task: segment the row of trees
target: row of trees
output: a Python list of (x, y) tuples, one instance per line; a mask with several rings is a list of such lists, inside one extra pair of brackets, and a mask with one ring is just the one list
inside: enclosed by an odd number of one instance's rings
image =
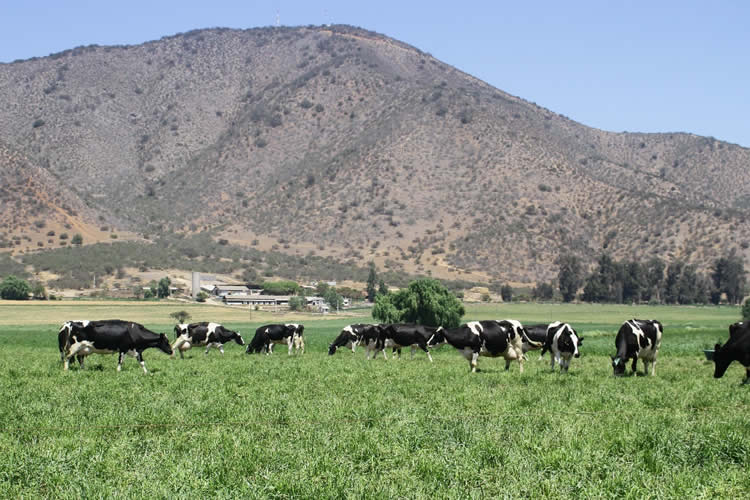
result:
[(676, 260), (668, 264), (655, 257), (644, 263), (637, 261), (615, 261), (607, 254), (602, 254), (597, 261), (597, 267), (588, 275), (584, 277), (583, 266), (578, 256), (564, 255), (559, 258), (558, 286), (564, 302), (570, 302), (578, 296), (578, 290), (583, 286), (582, 300), (588, 302), (632, 303), (647, 302), (673, 304), (720, 303), (723, 296), (731, 305), (740, 303), (744, 295), (746, 281), (744, 263), (741, 256), (733, 254), (714, 260), (709, 273), (700, 273), (695, 265)]

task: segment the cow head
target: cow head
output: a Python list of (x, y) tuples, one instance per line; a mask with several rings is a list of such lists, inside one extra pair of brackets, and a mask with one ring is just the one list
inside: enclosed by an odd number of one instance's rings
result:
[(337, 347), (332, 343), (330, 345), (329, 343), (328, 355), (334, 355), (336, 351)]
[(173, 353), (173, 351), (169, 341), (167, 335), (163, 333), (159, 333), (159, 339), (158, 343), (156, 347), (167, 354), (171, 356)]
[(625, 372), (626, 365), (625, 360), (619, 357), (613, 357), (611, 356), (614, 373), (615, 376), (623, 376)]
[(239, 345), (245, 345), (244, 341), (241, 335), (237, 330), (237, 332), (229, 330), (225, 330), (226, 334), (228, 334), (228, 337), (227, 342), (233, 340)]
[(720, 378), (724, 375), (732, 361), (729, 356), (722, 352), (722, 346), (717, 343), (714, 347), (714, 351), (713, 360), (715, 365), (714, 378)]
[(427, 345), (430, 348), (435, 348), (440, 347), (448, 342), (445, 336), (445, 331), (442, 326), (439, 326), (428, 340)]
[(174, 328), (174, 332), (175, 338), (178, 338), (181, 334), (186, 333), (187, 333), (188, 329), (186, 324), (176, 324)]

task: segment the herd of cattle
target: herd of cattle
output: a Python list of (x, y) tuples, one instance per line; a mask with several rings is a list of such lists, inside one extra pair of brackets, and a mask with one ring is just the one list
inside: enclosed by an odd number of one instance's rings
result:
[[(328, 354), (333, 355), (338, 348), (345, 347), (355, 352), (357, 346), (364, 346), (367, 360), (376, 358), (379, 351), (387, 360), (386, 349), (390, 348), (400, 356), (401, 348), (410, 347), (412, 358), (417, 348), (423, 349), (432, 363), (430, 350), (449, 343), (469, 361), (471, 371), (476, 373), (479, 356), (500, 357), (505, 358), (505, 370), (509, 369), (511, 362), (517, 361), (521, 373), (527, 352), (541, 348), (541, 354), (551, 352), (551, 368), (558, 364), (561, 372), (567, 372), (572, 358), (578, 358), (583, 339), (568, 323), (558, 322), (526, 326), (515, 320), (486, 320), (469, 322), (455, 328), (433, 327), (409, 324), (353, 324), (345, 327), (329, 346)], [(155, 347), (172, 356), (177, 350), (183, 358), (183, 352), (193, 347), (217, 348), (223, 354), (223, 344), (233, 341), (240, 345), (246, 345), (240, 333), (226, 328), (219, 323), (207, 322), (175, 325), (175, 341), (171, 344), (165, 334), (157, 334), (134, 322), (119, 320), (98, 321), (79, 320), (65, 322), (58, 332), (58, 347), (66, 371), (74, 357), (82, 368), (86, 355), (119, 353), (117, 371), (121, 370), (123, 359), (126, 354), (136, 357), (147, 374), (142, 354), (145, 349)], [(611, 357), (614, 375), (624, 375), (628, 361), (633, 360), (631, 369), (635, 374), (637, 360), (642, 359), (645, 373), (655, 374), (655, 365), (663, 334), (663, 327), (659, 321), (633, 319), (623, 322), (615, 338), (616, 354)], [(750, 382), (750, 323), (739, 322), (729, 326), (730, 338), (724, 345), (716, 344), (713, 355), (716, 379), (722, 377), (733, 360), (739, 361), (746, 369), (745, 383)], [(287, 344), (288, 354), (304, 352), (304, 325), (291, 323), (264, 325), (256, 329), (255, 335), (246, 348), (246, 353), (272, 353), (274, 344)]]

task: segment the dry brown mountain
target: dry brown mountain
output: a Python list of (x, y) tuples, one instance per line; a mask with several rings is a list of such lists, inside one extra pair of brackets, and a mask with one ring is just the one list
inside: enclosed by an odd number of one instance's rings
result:
[(113, 228), (145, 234), (218, 230), (223, 238), (242, 243), (277, 244), (288, 252), (313, 252), (362, 263), (372, 260), (391, 268), (482, 280), (536, 281), (556, 275), (555, 259), (560, 252), (572, 252), (591, 262), (604, 248), (616, 258), (660, 257), (668, 261), (679, 257), (705, 267), (711, 260), (735, 248), (749, 260), (747, 221), (750, 211), (750, 149), (685, 133), (654, 134), (612, 133), (593, 129), (492, 87), (416, 49), (385, 36), (346, 26), (323, 27), (201, 30), (128, 47), (82, 47), (46, 57), (0, 65), (0, 176), (3, 181), (1, 234), (6, 242), (21, 234), (46, 235), (48, 227), (34, 225), (40, 218), (88, 229), (87, 242), (106, 238)]

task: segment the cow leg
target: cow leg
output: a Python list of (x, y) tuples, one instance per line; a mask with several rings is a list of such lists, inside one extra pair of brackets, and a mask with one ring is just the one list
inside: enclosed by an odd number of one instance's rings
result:
[(291, 357), (293, 346), (293, 338), (290, 338), (288, 342), (288, 355), (290, 355)]
[(519, 355), (517, 359), (519, 363), (519, 373), (521, 373), (522, 374), (524, 370), (523, 367), (523, 356), (521, 355)]
[(471, 358), (470, 363), (471, 371), (472, 373), (476, 373), (477, 369), (477, 360), (479, 356), (479, 352), (473, 352)]
[(550, 363), (551, 371), (554, 372), (555, 370), (555, 363), (556, 361), (555, 356), (551, 355), (550, 358)]
[(84, 365), (85, 357), (83, 356), (77, 356), (76, 359), (78, 360), (80, 369), (84, 369)]
[(219, 350), (222, 356), (224, 355), (223, 345), (220, 345), (219, 348)]
[(125, 354), (124, 352), (119, 352), (118, 363), (117, 372), (120, 372), (121, 370), (123, 361)]
[(505, 370), (508, 371), (509, 371), (509, 369), (511, 361), (508, 359), (506, 359), (505, 362)]
[(636, 356), (633, 360), (631, 368), (633, 374), (636, 374), (637, 366), (637, 358)]
[(142, 352), (138, 351), (136, 356), (142, 368), (143, 368), (144, 374), (148, 374), (148, 372), (145, 365), (145, 362), (142, 356)]
[(384, 347), (382, 350), (383, 356), (385, 360), (388, 360), (386, 352)]

